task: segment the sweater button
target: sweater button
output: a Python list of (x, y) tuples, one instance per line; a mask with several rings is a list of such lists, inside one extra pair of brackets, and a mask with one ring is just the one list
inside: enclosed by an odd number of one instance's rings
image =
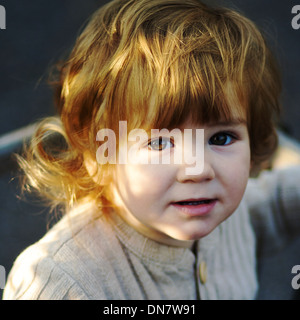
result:
[(205, 262), (206, 261), (202, 261), (199, 266), (199, 277), (202, 284), (205, 284), (207, 280), (207, 266)]

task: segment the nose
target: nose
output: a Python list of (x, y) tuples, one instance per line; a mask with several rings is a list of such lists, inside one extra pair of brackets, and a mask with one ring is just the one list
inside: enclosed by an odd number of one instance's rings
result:
[(208, 153), (210, 152), (204, 152), (204, 156), (202, 160), (203, 162), (197, 165), (197, 162), (193, 164), (189, 164), (185, 163), (179, 165), (177, 173), (177, 181), (181, 183), (209, 181), (214, 179), (215, 177), (215, 171), (210, 154)]

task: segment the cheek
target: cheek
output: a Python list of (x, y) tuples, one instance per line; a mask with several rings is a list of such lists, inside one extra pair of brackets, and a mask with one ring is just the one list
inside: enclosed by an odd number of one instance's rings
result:
[(120, 192), (125, 195), (129, 197), (133, 197), (145, 201), (150, 200), (154, 197), (163, 196), (163, 194), (169, 187), (172, 182), (172, 175), (169, 170), (166, 170), (165, 166), (159, 165), (125, 165), (120, 167), (117, 171), (116, 180), (119, 187)]
[(226, 167), (223, 171), (224, 173), (224, 177), (223, 181), (225, 185), (227, 190), (227, 194), (230, 198), (235, 204), (239, 203), (242, 198), (249, 178), (250, 166), (250, 152), (248, 148), (245, 148), (244, 152), (230, 162), (230, 164), (227, 163)]
[(242, 168), (236, 168), (236, 169), (233, 173), (232, 171), (232, 175), (230, 179), (229, 190), (232, 194), (233, 198), (237, 198), (238, 199), (242, 198), (243, 195), (247, 184), (249, 173), (247, 173), (247, 171)]

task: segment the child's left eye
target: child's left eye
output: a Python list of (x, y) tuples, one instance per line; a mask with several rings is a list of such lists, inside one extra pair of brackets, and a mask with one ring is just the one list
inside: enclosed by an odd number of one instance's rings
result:
[(214, 135), (209, 139), (209, 143), (210, 145), (214, 145), (223, 146), (232, 144), (235, 137), (231, 134), (225, 132), (221, 132)]
[(148, 143), (148, 148), (152, 150), (159, 151), (161, 151), (167, 148), (171, 148), (175, 146), (174, 145), (172, 141), (168, 138), (160, 137), (159, 138), (152, 140)]

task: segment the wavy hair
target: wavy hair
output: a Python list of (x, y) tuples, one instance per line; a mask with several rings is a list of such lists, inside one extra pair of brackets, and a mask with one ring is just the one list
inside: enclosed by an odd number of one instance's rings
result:
[[(20, 164), (26, 174), (26, 188), (37, 192), (49, 200), (53, 207), (63, 204), (69, 206), (87, 197), (97, 200), (103, 207), (110, 202), (105, 186), (95, 182), (95, 177), (103, 175), (111, 168), (107, 165), (98, 165), (96, 175), (91, 177), (85, 167), (83, 154), (87, 151), (96, 162), (96, 151), (99, 146), (95, 136), (100, 128), (110, 128), (117, 132), (119, 120), (127, 120), (129, 128), (175, 128), (190, 117), (199, 124), (218, 119), (230, 119), (245, 115), (249, 133), (252, 161), (256, 169), (272, 155), (277, 145), (277, 138), (273, 120), (280, 110), (279, 99), (281, 83), (276, 61), (267, 46), (264, 38), (253, 22), (232, 9), (211, 7), (197, 0), (113, 0), (95, 12), (78, 38), (70, 55), (61, 68), (59, 80), (56, 87), (59, 116), (46, 119), (42, 121), (23, 157), (19, 157)], [(240, 103), (232, 104), (228, 99), (228, 87), (229, 83)], [(54, 142), (58, 136), (63, 137), (63, 143)]]

